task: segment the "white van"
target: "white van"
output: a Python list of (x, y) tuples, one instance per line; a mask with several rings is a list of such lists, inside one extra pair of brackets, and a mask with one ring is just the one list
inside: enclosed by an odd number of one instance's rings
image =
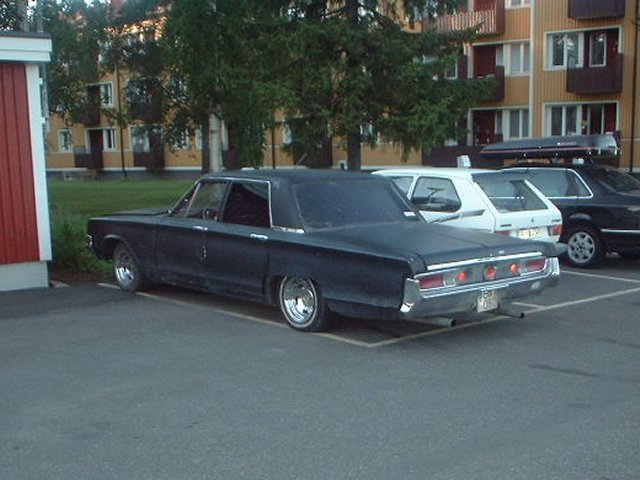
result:
[(503, 171), (479, 169), (423, 167), (377, 170), (373, 174), (390, 177), (416, 206), (427, 221), (461, 227), (483, 230), (525, 239), (536, 239), (553, 242), (558, 242), (562, 231), (562, 217), (557, 207), (529, 182), (518, 175)]

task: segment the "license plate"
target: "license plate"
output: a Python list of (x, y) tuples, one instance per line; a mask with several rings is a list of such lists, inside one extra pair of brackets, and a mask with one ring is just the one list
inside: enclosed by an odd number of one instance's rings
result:
[(498, 296), (496, 290), (486, 290), (481, 292), (477, 298), (477, 303), (476, 308), (477, 312), (483, 312), (493, 310), (498, 308)]
[(541, 234), (540, 228), (528, 228), (524, 229), (521, 229), (517, 231), (517, 237), (521, 239), (533, 239), (538, 238), (542, 235)]

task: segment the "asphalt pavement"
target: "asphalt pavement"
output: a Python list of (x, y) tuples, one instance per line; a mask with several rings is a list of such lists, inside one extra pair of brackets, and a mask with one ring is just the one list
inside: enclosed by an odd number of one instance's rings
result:
[(585, 271), (566, 269), (559, 286), (519, 305), (528, 315), (522, 320), (490, 317), (449, 328), (437, 323), (393, 324), (342, 319), (329, 334), (300, 334), (284, 326), (276, 309), (177, 289), (159, 288), (142, 295), (127, 294), (104, 284), (0, 293), (0, 479), (380, 479), (637, 480), (640, 476), (638, 445), (640, 429), (640, 263), (611, 258), (601, 269)]

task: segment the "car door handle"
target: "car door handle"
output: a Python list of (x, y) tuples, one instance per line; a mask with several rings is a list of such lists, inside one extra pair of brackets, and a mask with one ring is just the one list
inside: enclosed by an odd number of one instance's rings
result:
[(250, 238), (262, 241), (264, 241), (268, 240), (268, 236), (267, 235), (257, 234), (252, 234), (254, 233), (250, 234)]

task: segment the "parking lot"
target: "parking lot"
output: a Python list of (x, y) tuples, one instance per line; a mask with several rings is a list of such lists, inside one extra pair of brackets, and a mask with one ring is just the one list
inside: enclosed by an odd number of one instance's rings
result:
[[(596, 270), (583, 270), (562, 266), (562, 280), (558, 287), (546, 290), (542, 295), (514, 304), (515, 309), (524, 313), (526, 318), (534, 319), (551, 310), (568, 311), (580, 306), (589, 307), (594, 312), (599, 311), (599, 301), (640, 293), (640, 262), (628, 261), (613, 255), (606, 259), (602, 267)], [(403, 322), (376, 321), (342, 318), (335, 319), (330, 332), (314, 335), (364, 348), (377, 348), (470, 328), (478, 328), (483, 324), (507, 320), (504, 316), (487, 315), (474, 318), (442, 318), (428, 319), (423, 322)], [(276, 309), (246, 302), (170, 287), (156, 287), (152, 290), (138, 294), (146, 298), (188, 307), (196, 305), (242, 320), (263, 323), (275, 327), (288, 328), (282, 320), (280, 312)], [(105, 288), (118, 288), (112, 284), (100, 284)]]
[(90, 285), (0, 294), (0, 479), (110, 479), (343, 478), (488, 479), (637, 480), (640, 472), (636, 433), (640, 430), (640, 264), (611, 257), (597, 270), (564, 269), (560, 285), (520, 305), (526, 318), (487, 317), (450, 326), (447, 321), (400, 323), (340, 319), (328, 334), (300, 334), (287, 328), (274, 308), (166, 287), (133, 296), (107, 285)]

